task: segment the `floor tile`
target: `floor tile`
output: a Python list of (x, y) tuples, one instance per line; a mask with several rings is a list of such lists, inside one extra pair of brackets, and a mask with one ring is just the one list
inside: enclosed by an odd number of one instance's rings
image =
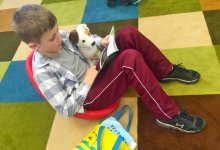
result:
[(49, 105), (48, 103), (44, 102), (34, 102), (26, 103), (28, 102), (24, 103), (0, 103), (0, 112), (1, 116), (0, 129), (1, 136), (0, 137), (0, 146), (1, 150), (10, 150), (14, 149), (19, 150), (41, 150), (45, 149), (50, 130), (52, 125), (55, 112), (54, 111)]
[[(54, 149), (58, 150), (71, 149), (79, 143), (83, 137), (87, 135), (89, 131), (91, 131), (99, 121), (89, 120), (84, 120), (76, 118), (66, 118), (58, 114), (56, 114), (50, 134), (47, 145), (46, 150), (54, 150)], [(136, 142), (137, 136), (137, 98), (126, 98), (121, 101), (119, 108), (125, 104), (129, 104), (131, 107), (133, 111), (133, 117), (131, 127), (129, 132), (135, 140)], [(126, 112), (121, 119), (122, 124), (126, 124), (127, 122), (127, 117)]]
[[(106, 5), (106, 1), (100, 0), (88, 0), (87, 3), (84, 13), (83, 19), (82, 22), (87, 23), (103, 22), (108, 21), (122, 20), (138, 18), (138, 5), (133, 5), (127, 6), (117, 5), (116, 7), (110, 8)], [(97, 6), (98, 3), (98, 8)]]
[(0, 62), (0, 81), (1, 81), (10, 63), (10, 61), (6, 61), (4, 62)]
[[(30, 0), (4, 0), (0, 6), (0, 9), (6, 9), (13, 8), (17, 8), (25, 4), (29, 4), (30, 2)], [(31, 0), (31, 3), (34, 4), (40, 4), (42, 0)]]
[(19, 60), (26, 60), (26, 59), (32, 50), (31, 51), (31, 47), (30, 49), (29, 47), (26, 43), (22, 42), (21, 42), (12, 60), (14, 61)]
[(12, 31), (11, 24), (11, 20), (13, 15), (15, 11), (15, 9), (7, 9), (5, 10), (0, 10), (0, 20), (4, 22), (5, 23), (0, 23), (0, 32)]
[(197, 83), (193, 84), (185, 84), (177, 82), (165, 83), (161, 84), (164, 89), (168, 94), (173, 96), (180, 95), (194, 95), (215, 94), (220, 94), (220, 83), (219, 79), (220, 73), (220, 68), (217, 56), (216, 55), (215, 48), (211, 46), (209, 47), (203, 47), (189, 48), (177, 49), (167, 50), (163, 51), (164, 53), (169, 59), (172, 63), (176, 64), (183, 63), (182, 65), (186, 67), (187, 68), (192, 69), (197, 71), (201, 74), (201, 78), (200, 79)]
[[(41, 4), (45, 4), (56, 3), (64, 2), (73, 1), (78, 1), (76, 0), (42, 0)], [(81, 0), (77, 0), (79, 1)]]
[(220, 10), (215, 10), (211, 11), (205, 11), (204, 14), (207, 24), (210, 34), (212, 41), (214, 45), (219, 45), (220, 43), (220, 37), (219, 39), (220, 35), (220, 20), (219, 22), (220, 14)]
[(194, 13), (189, 13), (177, 14), (161, 16), (144, 18), (140, 18), (139, 21), (139, 30), (146, 36), (151, 40), (161, 49), (189, 47), (203, 46), (212, 45), (212, 44), (205, 20), (202, 12), (192, 12)]
[(59, 26), (60, 31), (61, 30), (68, 31), (70, 32), (72, 30), (76, 29), (76, 26), (79, 24), (75, 24), (73, 25)]
[(220, 64), (220, 45), (216, 45), (215, 48), (218, 59), (218, 60)]
[(113, 21), (109, 22), (97, 23), (88, 23), (88, 27), (90, 28), (91, 32), (97, 34), (102, 37), (104, 37), (109, 34), (112, 26), (116, 27), (115, 28), (116, 33), (117, 35), (118, 30), (127, 25), (131, 25), (135, 27), (136, 28), (138, 28), (138, 20), (136, 19), (129, 19), (127, 20)]
[(86, 0), (82, 0), (78, 1), (62, 2), (61, 3), (45, 4), (44, 6), (53, 12), (57, 18), (59, 26), (64, 25), (78, 24), (82, 22), (81, 21), (83, 16), (84, 9), (86, 4)]
[(189, 12), (200, 11), (201, 9), (200, 5), (198, 0), (189, 0), (185, 1), (173, 0), (162, 0), (164, 1), (158, 0), (148, 0), (146, 1), (141, 1), (141, 3), (139, 5), (139, 17), (144, 17), (155, 16), (171, 14)]
[(130, 86), (124, 94), (123, 97), (138, 97), (138, 93), (133, 89), (132, 89)]
[(138, 149), (143, 150), (147, 148), (149, 150), (173, 150), (173, 149), (177, 150), (181, 150), (185, 149), (190, 150), (217, 150), (220, 146), (219, 140), (220, 134), (218, 131), (220, 130), (220, 123), (219, 119), (220, 109), (219, 110), (220, 105), (219, 101), (220, 97), (219, 95), (203, 95), (199, 96), (184, 96), (172, 97), (181, 107), (185, 109), (189, 112), (195, 115), (201, 116), (206, 120), (207, 124), (206, 128), (202, 132), (195, 134), (190, 134), (181, 133), (177, 131), (164, 128), (160, 127), (161, 126), (156, 125), (155, 121), (150, 112), (146, 108), (141, 101), (138, 101), (138, 120), (139, 118), (138, 127)]
[(12, 61), (9, 66), (1, 82), (0, 87), (0, 102), (20, 102), (39, 101), (44, 101), (40, 95), (39, 95), (30, 82), (25, 69), (25, 61)]
[(213, 10), (220, 9), (220, 1), (218, 0), (199, 0), (202, 8), (202, 10)]
[(0, 46), (1, 44), (0, 53), (0, 61), (11, 61), (21, 41), (15, 34), (14, 32), (0, 32)]

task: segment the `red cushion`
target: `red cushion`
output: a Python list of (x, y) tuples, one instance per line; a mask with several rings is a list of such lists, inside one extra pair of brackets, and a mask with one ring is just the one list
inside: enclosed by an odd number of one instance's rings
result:
[[(74, 117), (76, 117), (84, 119), (93, 120), (97, 120), (103, 118), (108, 115), (112, 113), (118, 106), (120, 102), (120, 99), (118, 99), (115, 103), (108, 107), (103, 109), (97, 110), (88, 110), (84, 113), (78, 113), (74, 114)], [(25, 65), (26, 67), (26, 71), (29, 78), (31, 82), (34, 87), (42, 97), (46, 100), (44, 96), (41, 92), (36, 83), (33, 77), (32, 64), (32, 59), (34, 52), (34, 50), (32, 50), (28, 57), (27, 57)]]

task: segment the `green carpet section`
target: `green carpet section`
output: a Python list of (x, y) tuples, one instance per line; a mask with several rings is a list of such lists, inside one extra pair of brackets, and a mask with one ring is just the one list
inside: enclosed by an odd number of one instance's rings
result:
[(169, 60), (175, 64), (182, 63), (185, 67), (190, 69), (197, 70), (201, 75), (201, 79), (196, 84), (192, 84), (188, 85), (177, 82), (168, 83), (164, 84), (161, 84), (164, 89), (168, 94), (173, 96), (178, 95), (191, 95), (212, 94), (220, 94), (220, 79), (219, 81), (220, 73), (220, 68), (218, 60), (216, 55), (215, 48), (210, 46), (211, 47), (200, 47), (194, 48), (180, 49), (164, 50), (163, 52), (169, 59)]
[(0, 72), (0, 81), (1, 81), (10, 63), (10, 61), (8, 62), (0, 62), (0, 69), (1, 67)]
[(73, 1), (77, 1), (75, 0), (42, 0), (41, 4), (45, 4), (56, 3), (64, 2)]
[(139, 17), (143, 17), (154, 16), (170, 14), (179, 13), (189, 12), (200, 11), (201, 9), (201, 7), (198, 0), (189, 0), (185, 1), (173, 0), (147, 0), (145, 1), (146, 0), (142, 1), (141, 2), (139, 6)]
[(44, 150), (46, 147), (47, 142), (50, 131), (53, 121), (55, 113), (49, 105), (48, 103), (44, 102), (35, 102), (33, 103), (0, 103), (0, 115), (1, 113), (0, 120), (0, 134), (1, 132), (0, 141), (0, 149), (3, 150)]
[(220, 64), (220, 45), (216, 45), (215, 48), (218, 59), (218, 60)]
[(128, 25), (135, 26), (133, 27), (138, 28), (138, 20), (136, 19), (131, 19), (129, 20), (122, 20), (118, 21), (106, 22), (90, 24), (87, 24), (90, 29), (92, 33), (98, 34), (99, 36), (104, 37), (109, 34), (112, 26), (114, 26), (115, 27), (116, 35), (118, 31), (119, 30), (123, 27)]
[(220, 29), (219, 31), (220, 27), (220, 20), (219, 22), (220, 14), (220, 10), (214, 10), (212, 11), (205, 11), (204, 14), (207, 24), (210, 34), (212, 41), (214, 45), (217, 44), (219, 45), (220, 43)]
[(0, 50), (0, 61), (11, 61), (21, 41), (15, 34), (14, 32), (0, 32), (0, 47), (1, 45)]
[(75, 1), (65, 2), (49, 4), (45, 4), (44, 6), (48, 8), (48, 9), (52, 11), (57, 18), (58, 20), (58, 24), (60, 25), (64, 25), (77, 24), (81, 23), (82, 18), (86, 3), (86, 0), (77, 0)]

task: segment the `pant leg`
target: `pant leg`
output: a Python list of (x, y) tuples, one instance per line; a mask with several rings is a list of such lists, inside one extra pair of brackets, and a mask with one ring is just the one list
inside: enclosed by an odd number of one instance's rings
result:
[(146, 63), (149, 67), (157, 79), (161, 79), (165, 77), (169, 74), (172, 69), (172, 64), (161, 52), (154, 44), (136, 29), (134, 27), (130, 26), (127, 26), (121, 29), (116, 37), (116, 41), (117, 45), (120, 50), (123, 50), (131, 48), (139, 51), (143, 56)]
[(157, 80), (149, 68), (146, 64), (141, 53), (136, 50), (130, 49), (121, 52), (110, 65), (101, 72), (95, 81), (91, 89), (88, 94), (87, 98), (84, 104), (84, 108), (89, 109), (98, 109), (107, 107), (119, 98), (123, 97), (122, 96), (129, 86), (133, 87), (137, 92), (141, 98), (145, 105), (153, 114), (157, 118), (161, 120), (166, 120), (170, 119), (174, 116), (179, 112), (179, 107), (175, 103), (163, 90), (160, 86)]

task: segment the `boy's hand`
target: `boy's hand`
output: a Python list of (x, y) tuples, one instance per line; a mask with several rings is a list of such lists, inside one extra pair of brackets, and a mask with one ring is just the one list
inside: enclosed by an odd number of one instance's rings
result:
[(106, 36), (106, 37), (101, 40), (101, 44), (103, 47), (107, 47), (109, 43), (109, 35)]
[(96, 66), (93, 66), (89, 68), (86, 72), (84, 80), (83, 80), (86, 84), (91, 85), (93, 84), (91, 83), (93, 83), (96, 76), (98, 72), (96, 69)]

